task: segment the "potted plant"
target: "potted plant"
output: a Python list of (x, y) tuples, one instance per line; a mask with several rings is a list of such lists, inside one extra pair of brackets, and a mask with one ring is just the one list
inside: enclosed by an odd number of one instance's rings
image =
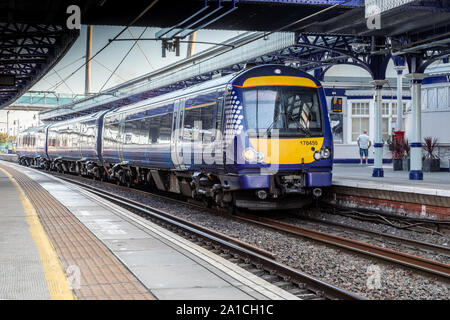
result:
[(403, 140), (404, 156), (402, 160), (402, 167), (404, 171), (410, 171), (410, 146), (408, 140)]
[(404, 154), (404, 145), (403, 140), (398, 140), (394, 139), (388, 142), (389, 149), (392, 153), (393, 157), (393, 169), (394, 171), (398, 171), (402, 170), (402, 165)]
[(423, 165), (422, 165), (424, 173), (425, 172), (436, 172), (440, 171), (440, 159), (437, 151), (439, 145), (438, 142), (438, 138), (426, 137), (424, 139), (423, 151), (424, 149)]

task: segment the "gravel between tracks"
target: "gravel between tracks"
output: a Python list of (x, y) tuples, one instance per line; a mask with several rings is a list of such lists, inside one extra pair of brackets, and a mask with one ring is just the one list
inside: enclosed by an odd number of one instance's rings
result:
[(340, 287), (371, 299), (449, 299), (450, 283), (435, 277), (419, 274), (411, 270), (393, 265), (372, 260), (339, 249), (335, 249), (315, 242), (287, 235), (248, 223), (238, 222), (223, 216), (214, 215), (207, 211), (187, 206), (180, 209), (180, 204), (163, 199), (156, 196), (129, 191), (120, 190), (111, 184), (105, 184), (82, 178), (81, 181), (154, 207), (190, 221), (244, 241), (273, 253), (279, 261), (308, 274)]
[[(437, 244), (448, 247), (450, 239), (439, 235), (434, 235), (405, 230), (401, 230), (385, 225), (375, 223), (360, 221), (355, 221), (351, 218), (330, 214), (320, 212), (315, 210), (306, 210), (307, 212), (272, 214), (265, 216), (283, 222), (337, 235), (372, 244), (396, 250), (449, 264), (450, 262), (450, 255), (444, 254), (440, 254), (435, 252), (414, 247), (410, 244), (402, 244), (397, 241), (369, 235), (337, 226), (322, 224), (321, 221), (327, 221), (340, 223), (349, 226), (355, 226), (370, 231), (379, 232), (383, 234), (388, 234), (419, 241), (424, 241), (431, 244)], [(320, 221), (311, 221), (303, 219), (306, 217), (312, 217)]]

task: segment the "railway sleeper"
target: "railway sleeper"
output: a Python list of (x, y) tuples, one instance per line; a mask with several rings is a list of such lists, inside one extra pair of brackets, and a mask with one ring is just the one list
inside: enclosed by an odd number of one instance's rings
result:
[(265, 273), (265, 271), (260, 269), (254, 268), (250, 269), (246, 269), (247, 271), (260, 277), (264, 275)]
[(278, 281), (273, 283), (272, 284), (285, 290), (289, 290), (290, 288), (294, 288), (293, 284), (290, 282), (282, 281)]
[(278, 275), (272, 274), (266, 274), (262, 276), (261, 277), (261, 278), (269, 282), (274, 283), (272, 282), (276, 282), (281, 278)]

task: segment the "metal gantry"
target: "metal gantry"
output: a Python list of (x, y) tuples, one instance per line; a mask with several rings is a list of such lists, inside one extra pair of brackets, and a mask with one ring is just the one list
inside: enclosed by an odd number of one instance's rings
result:
[(263, 33), (250, 32), (227, 41), (233, 48), (218, 46), (184, 60), (102, 92), (90, 98), (43, 113), (41, 118), (45, 121), (56, 121), (75, 117), (101, 110), (114, 108), (122, 105), (190, 86), (209, 80), (218, 75), (224, 75), (236, 72), (244, 68), (248, 64), (265, 64), (269, 63), (292, 64), (305, 71), (318, 70), (324, 70), (335, 64), (348, 64), (360, 66), (372, 74), (370, 54), (370, 49), (371, 38), (339, 35), (303, 34), (289, 32), (271, 34), (265, 37)]
[(61, 58), (74, 42), (78, 36), (78, 32), (54, 25), (32, 24), (23, 24), (10, 22), (0, 23), (0, 74), (14, 77), (15, 81), (8, 86), (0, 86), (0, 108), (7, 106), (23, 94), (55, 64)]

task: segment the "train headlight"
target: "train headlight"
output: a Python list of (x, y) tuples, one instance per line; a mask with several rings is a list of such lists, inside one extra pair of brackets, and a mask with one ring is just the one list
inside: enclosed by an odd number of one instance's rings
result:
[(321, 158), (321, 153), (318, 151), (317, 150), (314, 154), (314, 159), (316, 160), (320, 160)]
[(322, 159), (329, 159), (331, 156), (331, 150), (327, 147), (323, 147), (321, 150), (320, 154)]
[(243, 152), (243, 156), (245, 160), (249, 161), (253, 161), (257, 159), (257, 152), (254, 150), (250, 148), (248, 148)]
[(243, 155), (244, 159), (250, 162), (254, 162), (255, 161), (259, 162), (263, 162), (265, 158), (264, 154), (260, 152), (258, 152), (251, 148), (247, 148), (243, 153)]

